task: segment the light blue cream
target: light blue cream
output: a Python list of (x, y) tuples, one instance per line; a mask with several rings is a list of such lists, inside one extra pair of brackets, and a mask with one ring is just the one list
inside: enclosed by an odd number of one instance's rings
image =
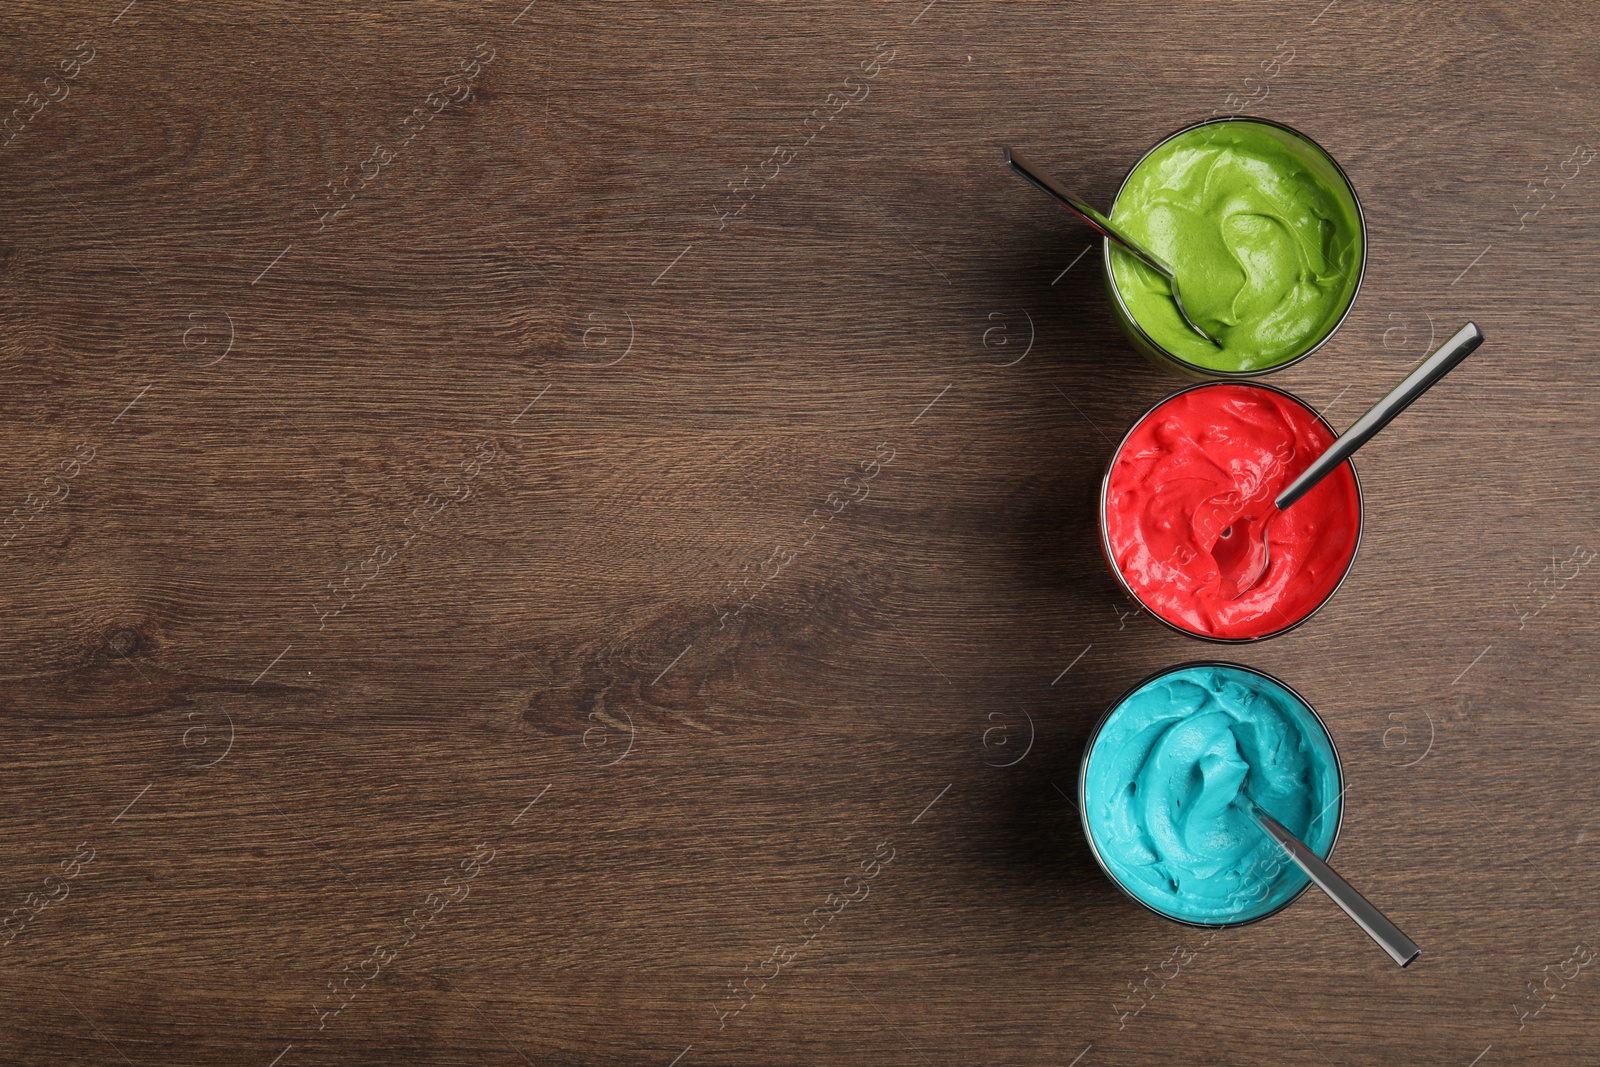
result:
[(1221, 664), (1180, 668), (1144, 684), (1112, 711), (1093, 741), (1083, 769), (1084, 822), (1102, 863), (1127, 892), (1157, 911), (1180, 920), (1209, 924), (1244, 922), (1274, 910), (1307, 885), (1307, 879), (1234, 803), (1241, 790), (1321, 856), (1329, 853), (1339, 819), (1340, 774), (1332, 744), (1314, 714), (1284, 686), (1254, 672)]

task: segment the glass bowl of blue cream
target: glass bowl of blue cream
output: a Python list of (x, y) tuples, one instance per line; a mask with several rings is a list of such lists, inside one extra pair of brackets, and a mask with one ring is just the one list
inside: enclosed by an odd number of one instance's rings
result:
[(1241, 804), (1246, 795), (1325, 860), (1332, 851), (1342, 819), (1343, 771), (1336, 748), (1323, 720), (1298, 693), (1274, 677), (1243, 665), (1197, 661), (1161, 671), (1136, 685), (1110, 707), (1091, 734), (1079, 776), (1079, 810), (1093, 856), (1112, 882), (1136, 903), (1172, 921), (1199, 927), (1227, 927), (1259, 921), (1289, 905), (1310, 885), (1309, 879), (1259, 827)]

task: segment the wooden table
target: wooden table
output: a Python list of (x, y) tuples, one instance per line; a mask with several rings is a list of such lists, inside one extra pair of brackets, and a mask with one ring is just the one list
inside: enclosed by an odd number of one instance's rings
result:
[[(0, 156), (0, 489), (5, 509), (0, 750), (5, 907), (0, 1057), (6, 1064), (1308, 1064), (1591, 1064), (1600, 1059), (1595, 746), (1600, 589), (1594, 296), (1600, 279), (1599, 34), (1583, 6), (1326, 4), (642, 4), (198, 5), (30, 2), (7, 13), (1, 69), (14, 112)], [(1179, 381), (1140, 362), (1114, 330), (1086, 231), (1001, 168), (1010, 143), (1104, 204), (1140, 152), (1181, 124), (1232, 109), (1274, 117), (1316, 136), (1348, 169), (1367, 209), (1372, 257), (1356, 310), (1326, 350), (1273, 379), (1347, 424), (1427, 349), (1471, 317), (1490, 342), (1361, 458), (1367, 529), (1358, 564), (1334, 603), (1300, 631), (1227, 657), (1277, 673), (1330, 720), (1349, 778), (1338, 866), (1425, 948), (1402, 972), (1317, 894), (1263, 924), (1209, 936), (1142, 914), (1092, 864), (1070, 799), (1085, 735), (1109, 702), (1145, 673), (1217, 652), (1129, 611), (1099, 559), (1091, 510), (1112, 439)]]

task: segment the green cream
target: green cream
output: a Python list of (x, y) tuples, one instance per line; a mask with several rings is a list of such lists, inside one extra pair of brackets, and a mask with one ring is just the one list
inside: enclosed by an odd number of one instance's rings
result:
[(1310, 350), (1335, 328), (1354, 298), (1361, 271), (1363, 231), (1355, 198), (1337, 168), (1316, 146), (1281, 128), (1244, 119), (1202, 125), (1174, 136), (1151, 151), (1132, 171), (1113, 206), (1112, 219), (1175, 269), (1190, 316), (1224, 344), (1220, 349), (1194, 334), (1180, 318), (1165, 279), (1113, 245), (1111, 271), (1126, 308), (1146, 334), (1169, 353), (1195, 366), (1216, 371), (1260, 371), (1287, 362)]

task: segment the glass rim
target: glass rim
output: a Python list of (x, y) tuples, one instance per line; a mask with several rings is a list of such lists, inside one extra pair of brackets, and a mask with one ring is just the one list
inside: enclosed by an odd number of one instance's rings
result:
[(1355, 284), (1347, 304), (1337, 320), (1304, 352), (1288, 360), (1252, 370), (1222, 370), (1202, 366), (1172, 352), (1151, 336), (1129, 309), (1117, 284), (1112, 268), (1112, 241), (1102, 237), (1102, 265), (1108, 288), (1122, 318), (1152, 350), (1186, 371), (1224, 380), (1250, 379), (1285, 369), (1304, 360), (1325, 346), (1343, 325), (1355, 307), (1364, 279), (1368, 256), (1368, 230), (1364, 210), (1354, 185), (1341, 165), (1321, 144), (1298, 129), (1274, 120), (1244, 115), (1214, 117), (1189, 124), (1172, 132), (1146, 150), (1125, 174), (1114, 195), (1108, 215), (1114, 218), (1117, 201), (1134, 173), (1145, 160), (1169, 141), (1198, 128), (1228, 122), (1246, 122), (1276, 128), (1308, 144), (1326, 159), (1344, 184), (1354, 205), (1360, 233), (1361, 245)]
[(1086, 796), (1089, 761), (1096, 741), (1113, 714), (1132, 696), (1148, 685), (1169, 674), (1200, 667), (1220, 667), (1241, 671), (1264, 678), (1285, 690), (1307, 710), (1325, 738), (1332, 753), (1337, 789), (1333, 833), (1326, 851), (1320, 855), (1325, 860), (1332, 856), (1341, 832), (1345, 808), (1343, 802), (1346, 786), (1342, 757), (1328, 724), (1317, 709), (1296, 689), (1264, 670), (1232, 662), (1213, 660), (1188, 661), (1153, 672), (1129, 688), (1107, 707), (1089, 734), (1081, 761), (1077, 794), (1081, 828), (1096, 864), (1119, 891), (1144, 909), (1168, 921), (1195, 928), (1219, 930), (1252, 925), (1279, 913), (1299, 899), (1313, 884), (1308, 876), (1304, 885), (1279, 904), (1258, 915), (1247, 918), (1213, 922), (1184, 918), (1162, 911), (1133, 894), (1110, 868), (1102, 855), (1089, 826)]
[(1355, 542), (1338, 580), (1323, 598), (1308, 612), (1278, 629), (1252, 636), (1228, 637), (1199, 633), (1165, 618), (1139, 596), (1123, 573), (1112, 550), (1107, 529), (1107, 511), (1111, 474), (1131, 435), (1161, 406), (1183, 394), (1200, 389), (1224, 385), (1247, 386), (1277, 393), (1303, 408), (1337, 439), (1338, 433), (1324, 417), (1303, 400), (1284, 389), (1257, 381), (1205, 381), (1195, 383), (1173, 392), (1149, 407), (1135, 420), (1116, 445), (1102, 478), (1098, 514), (1099, 534), (1103, 557), (1124, 593), (1137, 607), (1168, 628), (1192, 638), (1226, 645), (1246, 645), (1260, 642), (1288, 633), (1304, 624), (1321, 611), (1335, 596), (1349, 577), (1359, 553), (1364, 534), (1364, 497), (1353, 457), (1343, 463), (1350, 470), (1357, 497)]

